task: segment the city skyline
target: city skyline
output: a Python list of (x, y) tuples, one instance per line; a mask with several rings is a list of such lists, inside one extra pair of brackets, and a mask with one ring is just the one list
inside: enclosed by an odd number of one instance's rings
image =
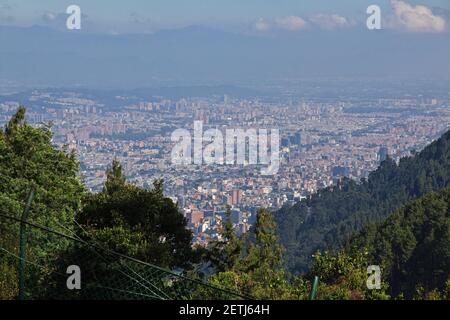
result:
[[(65, 147), (75, 151), (80, 162), (80, 178), (89, 191), (97, 193), (103, 190), (107, 171), (113, 159), (120, 162), (127, 180), (136, 186), (151, 190), (154, 180), (163, 179), (165, 195), (178, 205), (194, 235), (193, 243), (207, 245), (211, 239), (219, 239), (220, 219), (224, 219), (227, 206), (231, 208), (234, 226), (239, 234), (246, 233), (255, 222), (258, 208), (278, 210), (285, 206), (290, 206), (323, 190), (334, 186), (343, 178), (359, 182), (369, 177), (387, 157), (399, 163), (400, 159), (414, 155), (450, 128), (450, 91), (437, 87), (404, 87), (392, 93), (393, 85), (378, 85), (374, 97), (367, 93), (356, 96), (352, 91), (338, 97), (296, 96), (282, 98), (254, 96), (241, 97), (213, 94), (198, 97), (190, 96), (178, 97), (140, 95), (136, 92), (122, 92), (113, 99), (103, 100), (104, 93), (91, 91), (88, 95), (82, 90), (36, 89), (16, 95), (0, 96), (0, 124), (6, 122), (19, 106), (18, 100), (28, 106), (27, 121), (36, 126), (52, 122), (53, 142), (60, 149)], [(277, 129), (277, 167), (268, 176), (265, 172), (266, 164), (252, 160), (252, 138), (248, 135), (248, 146), (239, 152), (239, 141), (244, 142), (251, 129)], [(210, 137), (218, 131), (235, 133), (237, 127), (241, 133), (236, 140), (237, 162), (207, 161), (206, 157), (211, 157)], [(214, 137), (214, 155), (220, 149), (228, 155), (228, 138), (224, 140)], [(178, 154), (180, 141), (188, 149), (181, 152), (188, 161), (174, 162), (174, 152)], [(284, 87), (280, 95), (287, 95), (292, 88)], [(365, 83), (359, 83), (354, 90), (365, 87)], [(339, 82), (330, 82), (328, 86), (337, 86)], [(203, 145), (205, 150), (195, 150)]]

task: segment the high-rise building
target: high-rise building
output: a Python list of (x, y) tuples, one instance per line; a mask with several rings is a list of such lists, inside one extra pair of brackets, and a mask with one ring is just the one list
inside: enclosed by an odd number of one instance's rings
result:
[(301, 146), (302, 141), (301, 140), (301, 132), (299, 131), (300, 132), (296, 132), (294, 136), (294, 144), (299, 145), (297, 146)]
[(378, 159), (380, 163), (386, 160), (388, 156), (388, 148), (385, 146), (381, 146), (378, 152)]
[(240, 204), (242, 196), (242, 191), (238, 189), (234, 189), (233, 191), (232, 189), (231, 199), (231, 203), (232, 205), (236, 205)]

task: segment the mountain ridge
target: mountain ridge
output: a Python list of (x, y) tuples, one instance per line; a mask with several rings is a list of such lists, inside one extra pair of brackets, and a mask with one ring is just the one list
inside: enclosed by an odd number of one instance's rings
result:
[[(103, 84), (120, 88), (124, 86), (133, 87), (153, 85), (163, 81), (178, 81), (187, 84), (198, 82), (208, 83), (212, 81), (232, 84), (275, 79), (323, 77), (373, 77), (390, 75), (406, 79), (412, 77), (419, 78), (431, 76), (448, 78), (450, 43), (447, 35), (414, 35), (392, 32), (373, 33), (363, 29), (330, 32), (320, 31), (309, 31), (278, 34), (256, 34), (231, 32), (198, 26), (170, 30), (163, 30), (150, 34), (102, 34), (79, 31), (63, 31), (37, 26), (27, 28), (0, 26), (0, 36), (2, 43), (0, 50), (0, 78), (21, 83), (52, 86), (95, 85)], [(417, 66), (412, 68), (401, 66)]]
[(450, 184), (450, 131), (446, 131), (442, 137), (429, 145), (421, 152), (411, 157), (402, 158), (398, 165), (391, 159), (384, 161), (377, 170), (370, 174), (368, 180), (360, 183), (347, 179), (340, 184), (320, 191), (309, 199), (304, 200), (288, 208), (283, 208), (275, 213), (280, 239), (286, 250), (285, 258), (289, 270), (295, 272), (306, 272), (311, 262), (311, 255), (318, 250), (336, 249), (343, 246), (353, 234), (357, 233), (366, 225), (383, 220), (391, 213), (404, 204), (428, 193), (441, 190)]

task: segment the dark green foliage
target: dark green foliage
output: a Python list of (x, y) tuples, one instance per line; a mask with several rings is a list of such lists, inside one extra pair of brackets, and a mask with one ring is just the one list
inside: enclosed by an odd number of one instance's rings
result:
[(192, 234), (186, 227), (186, 221), (175, 204), (168, 198), (164, 197), (162, 181), (155, 181), (153, 190), (147, 190), (126, 182), (120, 163), (115, 160), (107, 171), (107, 177), (102, 192), (95, 194), (89, 194), (85, 197), (83, 210), (76, 215), (76, 237), (94, 246), (76, 242), (54, 263), (59, 266), (58, 272), (63, 273), (68, 265), (78, 265), (83, 271), (83, 290), (68, 292), (59, 275), (54, 273), (49, 279), (47, 289), (43, 294), (43, 298), (62, 297), (69, 299), (121, 299), (125, 296), (129, 299), (153, 299), (168, 298), (160, 295), (154, 286), (163, 287), (162, 279), (158, 280), (155, 269), (147, 268), (143, 264), (135, 263), (124, 257), (129, 257), (171, 270), (177, 268), (190, 269), (198, 256), (191, 246)]
[(436, 290), (442, 293), (446, 287), (446, 281), (450, 279), (450, 187), (438, 193), (431, 193), (396, 210), (386, 221), (366, 227), (352, 242), (354, 246), (364, 246), (369, 248), (369, 256), (373, 263), (383, 265), (385, 270), (384, 278), (390, 285), (390, 294), (395, 297), (401, 295), (407, 298), (426, 298), (428, 294)]
[[(25, 107), (20, 107), (17, 112), (5, 127), (5, 131), (0, 131), (0, 207), (1, 213), (20, 218), (28, 194), (33, 184), (36, 188), (36, 192), (29, 215), (29, 221), (42, 224), (58, 230), (72, 230), (75, 212), (81, 207), (81, 199), (85, 191), (78, 177), (78, 163), (73, 152), (72, 153), (54, 148), (51, 141), (52, 135), (49, 129), (35, 128), (25, 123)], [(58, 253), (66, 248), (67, 242), (61, 241), (50, 234), (36, 233), (29, 231), (27, 237), (29, 244), (27, 254), (27, 259), (40, 261), (43, 265), (49, 265)], [(0, 281), (2, 287), (11, 288), (6, 291), (0, 291), (0, 298), (5, 295), (9, 297), (13, 296), (17, 293), (15, 281), (16, 277), (17, 262), (14, 257), (2, 251), (0, 255), (1, 266)], [(0, 247), (14, 254), (18, 254), (18, 225), (8, 220), (0, 219)], [(28, 282), (30, 286), (42, 280), (42, 275), (30, 275)]]
[(389, 157), (375, 172), (371, 173), (368, 180), (357, 183), (347, 179), (342, 181), (340, 185), (321, 190), (309, 199), (302, 201), (291, 207), (282, 209), (275, 213), (280, 239), (286, 250), (285, 258), (288, 269), (295, 273), (307, 271), (312, 261), (312, 256), (315, 251), (338, 248), (345, 244), (351, 235), (359, 231), (364, 226), (377, 221), (381, 221), (397, 208), (410, 200), (417, 198), (429, 192), (444, 189), (450, 182), (450, 131), (414, 156), (401, 159), (398, 166)]
[(319, 277), (319, 286), (317, 299), (330, 300), (368, 300), (379, 299), (383, 300), (390, 298), (386, 293), (387, 283), (382, 283), (381, 289), (371, 290), (367, 289), (367, 277), (368, 279), (367, 267), (371, 265), (368, 251), (363, 248), (357, 248), (351, 254), (341, 251), (333, 255), (326, 253), (322, 254), (318, 252), (314, 256), (314, 264), (306, 278), (312, 279), (315, 275)]
[[(222, 261), (219, 265), (218, 272), (209, 278), (209, 282), (216, 286), (229, 288), (239, 292), (244, 292), (255, 298), (262, 299), (288, 299), (299, 298), (304, 291), (300, 293), (292, 286), (287, 282), (287, 275), (283, 269), (283, 263), (282, 256), (283, 250), (279, 243), (278, 237), (276, 233), (276, 225), (270, 212), (260, 209), (257, 215), (257, 221), (253, 229), (254, 235), (254, 241), (249, 241), (248, 237), (238, 238), (234, 235), (234, 231), (230, 227), (230, 221), (225, 221), (225, 226), (222, 230), (223, 242), (214, 244), (211, 249), (214, 255), (223, 251), (216, 260)], [(216, 298), (225, 299), (229, 297), (222, 295)], [(225, 257), (225, 261), (220, 260)], [(228, 263), (227, 258), (231, 263)]]
[(191, 247), (192, 234), (186, 227), (187, 222), (180, 212), (177, 206), (168, 198), (164, 197), (162, 189), (162, 181), (156, 181), (152, 190), (143, 189), (126, 182), (119, 163), (115, 160), (107, 173), (107, 180), (101, 193), (88, 195), (84, 202), (84, 208), (77, 217), (77, 222), (88, 232), (78, 234), (83, 238), (94, 240), (103, 246), (110, 249), (162, 267), (172, 268), (177, 267), (189, 267), (193, 258), (193, 251)]
[[(146, 190), (127, 183), (118, 162), (114, 161), (107, 173), (107, 180), (103, 192), (96, 194), (87, 194), (78, 177), (78, 164), (74, 153), (56, 149), (51, 142), (52, 135), (48, 128), (35, 128), (25, 123), (25, 108), (20, 108), (0, 134), (0, 212), (19, 219), (31, 186), (36, 186), (36, 194), (30, 210), (29, 221), (69, 235), (93, 242), (106, 250), (112, 250), (167, 268), (189, 268), (196, 257), (191, 247), (191, 232), (186, 229), (186, 222), (175, 204), (162, 194), (162, 181), (156, 181), (152, 190)], [(84, 271), (83, 279), (87, 285), (95, 280), (97, 284), (115, 280), (109, 278), (114, 273), (112, 269), (119, 271), (124, 268), (119, 258), (110, 258), (106, 261), (94, 251), (86, 251), (86, 246), (74, 246), (74, 242), (51, 233), (29, 227), (27, 234), (27, 254), (26, 281), (27, 297), (55, 297), (53, 290), (58, 288), (67, 293), (65, 286), (65, 273), (68, 265), (80, 265)], [(17, 294), (17, 280), (19, 223), (3, 218), (0, 221), (0, 298), (14, 298)]]
[(232, 223), (230, 207), (227, 207), (225, 221), (219, 232), (222, 238), (221, 240), (215, 240), (210, 243), (209, 249), (206, 253), (206, 257), (213, 267), (216, 272), (221, 272), (232, 269), (237, 266), (242, 257), (245, 240), (245, 237), (240, 238), (237, 236)]

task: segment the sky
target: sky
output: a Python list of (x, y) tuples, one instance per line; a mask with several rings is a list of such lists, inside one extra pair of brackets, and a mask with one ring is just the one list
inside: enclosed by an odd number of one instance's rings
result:
[[(415, 7), (419, 5), (425, 5), (433, 15), (443, 17), (446, 21), (450, 21), (450, 0), (283, 0), (132, 0), (122, 1), (100, 0), (0, 0), (0, 24), (20, 26), (43, 25), (58, 27), (62, 24), (65, 10), (69, 5), (74, 4), (80, 6), (85, 22), (85, 31), (113, 33), (146, 33), (164, 29), (180, 28), (192, 25), (197, 25), (234, 30), (253, 30), (261, 32), (276, 29), (290, 31), (296, 31), (313, 26), (330, 29), (342, 26), (353, 26), (364, 23), (366, 18), (366, 8), (370, 5), (376, 4), (382, 8), (382, 14), (393, 24), (391, 16), (408, 14), (416, 12), (425, 19), (429, 19), (427, 11), (423, 16), (423, 7)], [(395, 13), (394, 6), (405, 7), (401, 13)]]
[[(266, 80), (326, 77), (363, 77), (411, 79), (450, 79), (450, 0), (120, 0), (0, 0), (0, 82), (19, 86), (24, 83), (46, 85), (131, 87), (150, 86), (156, 83), (196, 84), (212, 83), (236, 84)], [(81, 30), (70, 31), (66, 29), (67, 7), (74, 4), (81, 8)], [(381, 7), (381, 30), (369, 31), (366, 25), (367, 9), (371, 4)]]

